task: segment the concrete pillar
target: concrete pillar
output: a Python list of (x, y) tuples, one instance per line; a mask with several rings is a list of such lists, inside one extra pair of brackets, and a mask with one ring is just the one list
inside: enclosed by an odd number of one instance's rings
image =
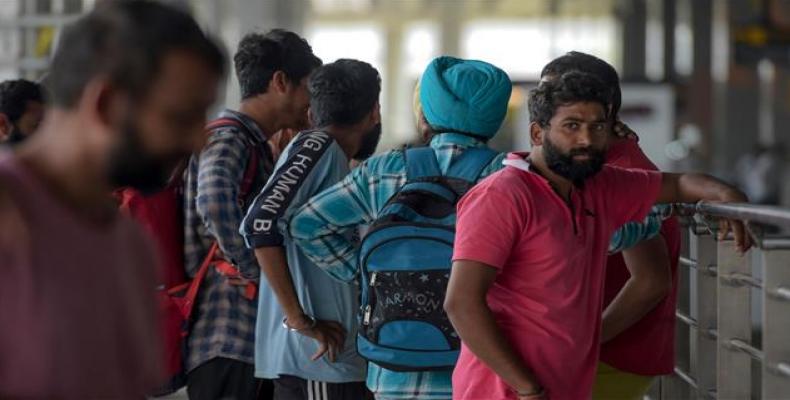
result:
[(402, 67), (403, 29), (401, 23), (391, 22), (386, 25), (385, 38), (385, 62), (384, 66), (386, 74), (382, 82), (382, 95), (387, 96), (381, 98), (382, 108), (382, 126), (386, 135), (382, 141), (392, 145), (397, 145), (408, 140), (408, 136), (403, 134), (411, 132), (405, 127), (397, 127), (395, 116), (401, 115), (404, 108), (411, 109), (411, 102), (400, 100), (409, 97), (404, 96), (404, 92), (411, 93), (411, 87), (404, 83)]
[(646, 54), (645, 50), (646, 38), (647, 12), (646, 0), (631, 0), (629, 1), (621, 1), (618, 6), (619, 14), (621, 21), (623, 31), (622, 72), (621, 78), (625, 81), (643, 81), (646, 79), (645, 74), (645, 66)]
[(441, 8), (440, 17), (440, 54), (454, 56), (458, 57), (462, 56), (460, 47), (461, 35), (460, 22), (464, 12), (465, 2), (442, 1), (437, 5)]
[(675, 61), (675, 46), (676, 10), (676, 0), (663, 0), (662, 5), (663, 37), (664, 57), (663, 61), (664, 67), (664, 82), (676, 82)]
[[(708, 141), (710, 150), (708, 160), (714, 172), (726, 177), (742, 154), (752, 149), (757, 141), (760, 125), (760, 80), (756, 65), (739, 65), (731, 53), (724, 56), (719, 56), (713, 62), (720, 66), (723, 62), (728, 65), (726, 74), (723, 81), (715, 81), (713, 88), (714, 97), (711, 102), (714, 108), (713, 114), (715, 118), (712, 123), (713, 133)], [(736, 2), (725, 0), (716, 0), (714, 19), (716, 25), (725, 25), (731, 27), (733, 23), (748, 13), (748, 5), (743, 2)]]

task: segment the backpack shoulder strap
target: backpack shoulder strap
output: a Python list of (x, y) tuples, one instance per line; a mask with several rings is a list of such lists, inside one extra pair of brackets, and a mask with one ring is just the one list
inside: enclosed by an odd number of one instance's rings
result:
[(404, 156), (406, 161), (407, 173), (407, 181), (411, 181), (416, 179), (433, 176), (442, 176), (441, 170), (438, 164), (434, 150), (430, 147), (420, 147), (418, 148), (412, 148), (404, 150)]
[(239, 121), (233, 118), (227, 117), (222, 117), (213, 120), (208, 123), (205, 128), (206, 131), (209, 135), (218, 129), (228, 127), (232, 127), (243, 128), (243, 124)]
[(249, 151), (248, 160), (240, 187), (239, 195), (239, 199), (243, 200), (247, 198), (247, 197), (253, 189), (254, 183), (257, 176), (259, 160), (258, 146), (248, 146)]
[(482, 172), (492, 161), (499, 153), (487, 147), (473, 147), (465, 150), (453, 163), (448, 171), (447, 176), (462, 179), (472, 183), (476, 182)]
[[(259, 156), (258, 152), (259, 148), (258, 144), (245, 135), (243, 140), (247, 143), (248, 153), (248, 159), (241, 184), (240, 183), (239, 199), (243, 201), (251, 193), (257, 174), (259, 160)], [(207, 135), (211, 135), (215, 131), (222, 128), (231, 127), (237, 128), (246, 132), (247, 128), (243, 123), (235, 118), (229, 117), (222, 117), (210, 121), (206, 126)]]

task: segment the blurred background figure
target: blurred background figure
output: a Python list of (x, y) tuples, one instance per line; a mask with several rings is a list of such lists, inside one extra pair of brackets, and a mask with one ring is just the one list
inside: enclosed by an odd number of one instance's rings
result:
[(743, 154), (739, 159), (734, 168), (734, 180), (744, 191), (753, 203), (769, 205), (779, 205), (781, 200), (783, 184), (786, 178), (785, 172), (786, 160), (786, 149), (783, 143), (778, 143), (772, 146), (757, 145), (752, 151)]
[(17, 144), (33, 134), (40, 124), (44, 115), (45, 96), (43, 88), (40, 84), (23, 79), (9, 80), (0, 83), (0, 142), (11, 144)]
[(107, 2), (63, 29), (48, 83), (53, 98), (45, 120), (35, 135), (12, 151), (0, 151), (0, 310), (0, 398), (117, 399), (141, 399), (162, 382), (162, 355), (156, 310), (156, 261), (151, 244), (137, 225), (119, 214), (111, 191), (124, 186), (150, 193), (163, 187), (179, 162), (203, 144), (207, 110), (217, 99), (217, 89), (225, 71), (225, 57), (189, 15), (153, 1)]

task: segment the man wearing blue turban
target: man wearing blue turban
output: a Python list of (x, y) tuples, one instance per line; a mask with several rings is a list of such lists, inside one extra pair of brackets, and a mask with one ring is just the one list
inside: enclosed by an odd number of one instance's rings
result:
[(433, 130), (440, 133), (449, 132), (459, 133), (465, 136), (474, 137), (484, 141), (494, 136), (498, 131), (505, 117), (512, 87), (509, 76), (500, 69), (484, 61), (464, 60), (451, 57), (439, 57), (432, 62), (425, 71), (420, 82), (420, 101), (424, 117)]
[[(485, 62), (438, 56), (427, 66), (419, 85), (419, 100), (416, 104), (419, 130), (424, 139), (430, 138), (429, 146), (433, 149), (442, 173), (446, 173), (455, 160), (469, 148), (486, 147), (486, 142), (497, 133), (505, 117), (512, 87), (509, 77), (500, 68)], [(406, 166), (404, 150), (400, 149), (373, 157), (362, 164), (340, 183), (315, 197), (296, 213), (291, 223), (292, 235), (302, 249), (319, 267), (337, 278), (347, 281), (355, 279), (358, 273), (358, 248), (346, 238), (348, 233), (376, 219), (381, 209), (406, 181)], [(452, 395), (451, 371), (397, 372), (369, 363), (367, 386), (379, 399), (450, 399)], [(500, 169), (504, 154), (498, 154), (483, 170), (480, 179)]]

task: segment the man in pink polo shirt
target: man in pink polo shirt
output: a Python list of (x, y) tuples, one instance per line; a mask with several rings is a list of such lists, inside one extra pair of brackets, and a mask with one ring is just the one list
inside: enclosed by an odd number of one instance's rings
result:
[[(453, 376), (454, 399), (585, 399), (590, 397), (600, 346), (601, 314), (606, 256), (609, 240), (617, 228), (628, 222), (642, 220), (654, 203), (711, 201), (746, 202), (745, 196), (738, 190), (707, 176), (696, 174), (668, 174), (603, 166), (611, 125), (610, 104), (611, 90), (596, 77), (578, 72), (571, 72), (542, 84), (530, 93), (530, 132), (533, 153), (513, 153), (505, 162), (507, 167), (474, 187), (459, 204), (453, 269), (445, 304), (449, 316), (463, 342), (461, 354)], [(750, 245), (741, 223), (733, 222), (732, 226), (739, 248), (745, 251)]]
[[(610, 255), (607, 260), (604, 290), (604, 309), (602, 319), (600, 360), (593, 389), (593, 400), (640, 400), (652, 385), (656, 376), (671, 374), (674, 368), (675, 314), (677, 295), (677, 274), (681, 236), (679, 224), (675, 217), (663, 221), (659, 236), (643, 241), (620, 253)], [(621, 104), (620, 80), (617, 71), (605, 61), (589, 54), (572, 51), (549, 62), (541, 72), (541, 80), (550, 80), (573, 70), (589, 73), (601, 79), (612, 91), (611, 115), (616, 121)], [(613, 132), (626, 126), (616, 124), (611, 135), (605, 163), (619, 167), (658, 170), (639, 147), (637, 135), (627, 129)]]

